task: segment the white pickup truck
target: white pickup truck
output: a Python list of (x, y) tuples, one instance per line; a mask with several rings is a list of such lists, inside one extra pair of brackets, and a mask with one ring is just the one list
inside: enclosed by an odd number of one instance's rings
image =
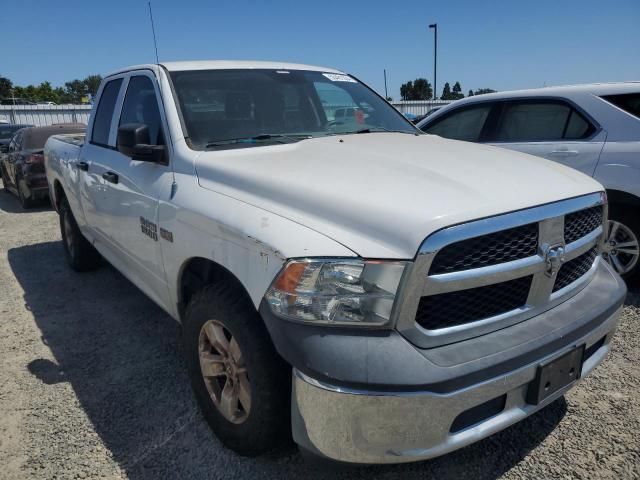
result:
[(601, 184), (569, 168), (524, 154), (423, 135), (378, 95), (354, 77), (332, 69), (284, 63), (205, 61), (135, 66), (112, 73), (103, 80), (84, 142), (77, 137), (51, 137), (44, 150), (51, 201), (59, 213), (64, 248), (71, 267), (79, 271), (97, 268), (104, 257), (183, 326), (184, 349), (194, 391), (210, 426), (225, 444), (243, 455), (257, 455), (292, 437), (304, 452), (348, 463), (396, 463), (434, 457), (479, 440), (533, 413), (565, 393), (606, 357), (626, 291), (622, 281), (601, 258), (603, 224), (608, 213)]

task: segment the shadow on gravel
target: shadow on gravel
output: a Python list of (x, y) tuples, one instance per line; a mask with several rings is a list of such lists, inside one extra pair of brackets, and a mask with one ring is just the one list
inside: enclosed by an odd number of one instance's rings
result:
[[(48, 200), (39, 201), (33, 208), (23, 209), (17, 197), (3, 188), (0, 191), (0, 212), (13, 213), (36, 213), (46, 211), (50, 211), (52, 208)], [(0, 180), (0, 185), (2, 184)]]
[(307, 464), (294, 447), (256, 459), (242, 458), (225, 449), (210, 431), (199, 412), (191, 392), (179, 340), (179, 326), (119, 273), (106, 265), (96, 273), (76, 274), (67, 267), (60, 242), (48, 242), (8, 250), (8, 257), (12, 270), (23, 288), (26, 307), (32, 312), (42, 333), (42, 339), (50, 348), (56, 360), (33, 359), (27, 366), (30, 372), (47, 385), (69, 381), (95, 430), (120, 466), (131, 479), (184, 478), (384, 478), (493, 479), (512, 468), (551, 433), (567, 412), (566, 400), (560, 399), (539, 413), (508, 429), (474, 445), (437, 459), (416, 464), (339, 469)]

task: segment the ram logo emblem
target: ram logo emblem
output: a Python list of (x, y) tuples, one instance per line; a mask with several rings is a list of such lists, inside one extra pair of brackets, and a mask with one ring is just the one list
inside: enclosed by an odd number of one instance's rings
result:
[(558, 272), (564, 261), (564, 257), (565, 251), (564, 246), (560, 245), (556, 245), (547, 247), (544, 252), (545, 267), (545, 271), (546, 275), (550, 277), (554, 277)]

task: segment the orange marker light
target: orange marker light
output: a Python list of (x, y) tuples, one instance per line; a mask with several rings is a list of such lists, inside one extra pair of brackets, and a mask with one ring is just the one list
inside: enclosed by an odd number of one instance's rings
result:
[(290, 263), (278, 278), (274, 285), (277, 290), (293, 294), (301, 279), (306, 269), (306, 264), (302, 263)]

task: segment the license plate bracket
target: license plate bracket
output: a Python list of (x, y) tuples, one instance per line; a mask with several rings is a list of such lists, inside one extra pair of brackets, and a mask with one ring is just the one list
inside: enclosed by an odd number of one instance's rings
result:
[(580, 378), (585, 348), (584, 344), (565, 353), (560, 356), (540, 364), (538, 367), (535, 379), (530, 384), (527, 393), (526, 401), (530, 404), (537, 405), (558, 391), (574, 383)]

